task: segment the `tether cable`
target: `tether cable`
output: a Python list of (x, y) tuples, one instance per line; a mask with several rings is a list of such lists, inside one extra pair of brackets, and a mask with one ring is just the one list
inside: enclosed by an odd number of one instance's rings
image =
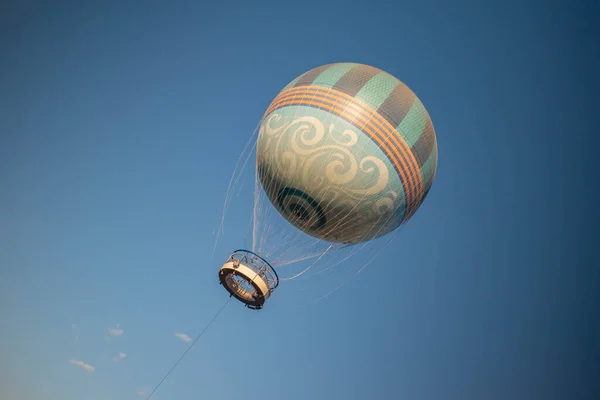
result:
[(231, 297), (229, 298), (222, 307), (213, 317), (205, 327), (198, 335), (192, 343), (188, 347), (167, 373), (160, 381), (146, 398), (146, 400), (149, 400), (157, 390), (163, 383), (173, 371), (186, 355), (200, 338), (226, 307), (230, 303)]

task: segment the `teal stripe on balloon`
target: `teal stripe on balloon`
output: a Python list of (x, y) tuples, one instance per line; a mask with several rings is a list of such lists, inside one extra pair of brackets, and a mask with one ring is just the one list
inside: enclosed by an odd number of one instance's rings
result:
[(427, 122), (427, 112), (420, 100), (416, 98), (410, 110), (397, 127), (396, 130), (400, 133), (407, 143), (410, 148), (416, 143), (423, 131)]
[(381, 106), (399, 83), (399, 81), (390, 77), (390, 75), (382, 71), (369, 80), (360, 90), (355, 97), (367, 104), (372, 108), (376, 110)]
[(360, 64), (352, 63), (338, 63), (340, 64), (335, 64), (328, 68), (324, 71), (314, 80), (313, 85), (331, 88), (350, 70), (358, 66)]

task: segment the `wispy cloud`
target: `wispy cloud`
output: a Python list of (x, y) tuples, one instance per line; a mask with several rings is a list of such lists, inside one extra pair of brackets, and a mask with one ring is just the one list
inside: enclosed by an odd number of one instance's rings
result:
[(120, 353), (117, 354), (114, 359), (115, 361), (119, 361), (123, 359), (128, 355), (125, 353), (120, 352)]
[(69, 361), (70, 363), (83, 369), (87, 371), (88, 372), (92, 372), (96, 369), (94, 367), (90, 365), (78, 360), (73, 359)]
[(141, 388), (136, 390), (136, 394), (141, 397), (145, 397), (149, 393), (147, 389), (143, 388)]
[(175, 333), (175, 336), (182, 340), (183, 341), (187, 343), (191, 342), (192, 340), (187, 334), (181, 333)]
[(112, 328), (108, 330), (108, 334), (111, 336), (122, 336), (124, 332), (124, 330), (117, 325), (117, 327), (116, 328)]

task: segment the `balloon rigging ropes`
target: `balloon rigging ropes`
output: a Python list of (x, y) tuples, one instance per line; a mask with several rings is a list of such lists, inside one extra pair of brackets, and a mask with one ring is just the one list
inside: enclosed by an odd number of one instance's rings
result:
[(173, 371), (195, 344), (211, 325), (226, 307), (229, 303), (232, 297), (229, 297), (225, 304), (221, 308), (213, 317), (184, 352), (167, 373), (160, 381), (150, 393), (146, 398), (146, 400), (149, 400), (157, 390)]

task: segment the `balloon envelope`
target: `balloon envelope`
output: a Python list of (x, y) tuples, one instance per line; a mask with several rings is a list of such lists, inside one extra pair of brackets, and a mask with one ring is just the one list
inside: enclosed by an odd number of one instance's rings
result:
[(257, 169), (262, 186), (270, 201), (283, 217), (297, 228), (316, 238), (336, 243), (361, 243), (389, 233), (410, 219), (418, 209), (431, 187), (437, 166), (437, 142), (431, 118), (420, 100), (404, 83), (384, 71), (367, 65), (352, 63), (336, 63), (322, 66), (306, 72), (288, 84), (271, 103), (261, 122), (257, 145)]

